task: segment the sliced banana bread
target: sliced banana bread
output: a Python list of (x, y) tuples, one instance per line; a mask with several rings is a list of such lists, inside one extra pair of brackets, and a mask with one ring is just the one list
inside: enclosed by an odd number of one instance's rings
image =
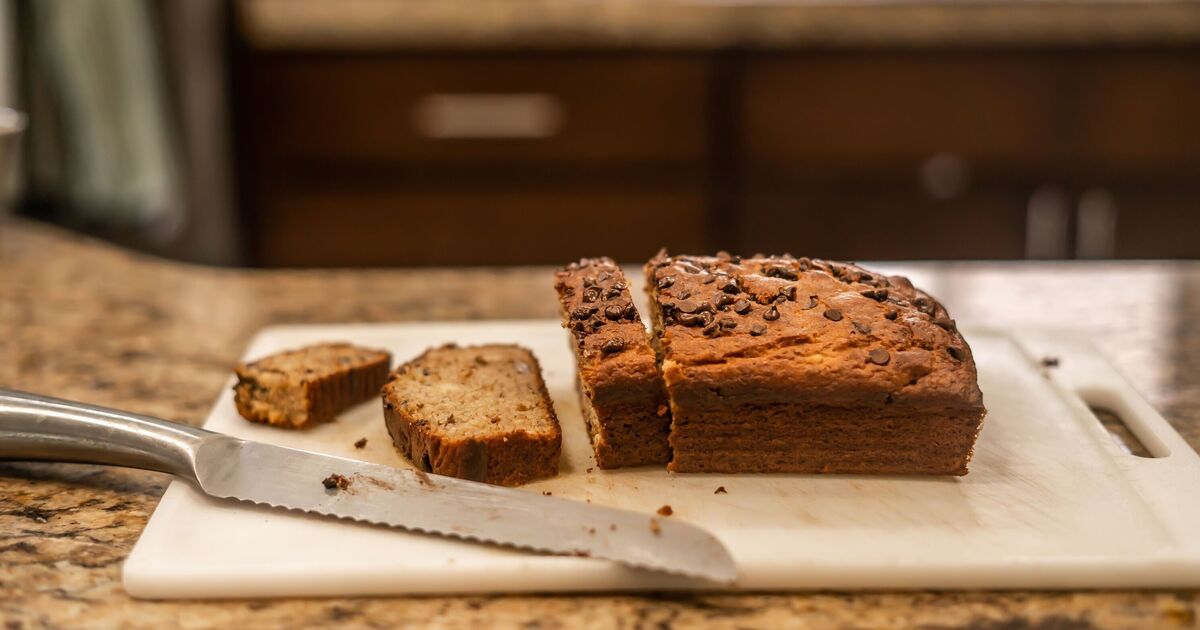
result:
[(386, 351), (354, 346), (347, 343), (323, 343), (271, 355), (247, 364), (240, 364), (235, 369), (238, 381), (234, 388), (236, 405), (240, 415), (251, 421), (292, 428), (303, 427), (331, 419), (347, 408), (376, 396), (387, 378), (392, 356)]
[(609, 258), (581, 259), (557, 272), (555, 286), (558, 294), (563, 325), (570, 331), (578, 366), (578, 386), (581, 406), (599, 467), (607, 469), (652, 464), (665, 464), (671, 458), (667, 438), (670, 423), (665, 394), (645, 327), (639, 317), (622, 270)]
[(417, 467), (428, 472), (501, 485), (518, 485), (539, 477), (556, 476), (561, 449), (561, 430), (537, 360), (529, 350), (515, 345), (487, 345), (471, 347), (448, 345), (430, 350), (396, 369), (382, 391), (384, 414), (387, 428), (397, 448)]
[(965, 474), (985, 412), (971, 350), (942, 305), (901, 277), (878, 274), (851, 264), (795, 257), (668, 256), (664, 252), (646, 266), (655, 332), (673, 419), (670, 437), (673, 454), (670, 469), (681, 472), (821, 472), (838, 473)]

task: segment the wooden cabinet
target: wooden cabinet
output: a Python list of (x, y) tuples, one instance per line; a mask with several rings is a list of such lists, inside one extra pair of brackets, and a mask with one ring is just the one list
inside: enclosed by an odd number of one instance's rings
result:
[(663, 244), (677, 251), (782, 252), (852, 259), (1080, 257), (1200, 257), (1200, 154), (1200, 49), (850, 50), (663, 52), (644, 51), (423, 53), (415, 50), (367, 53), (241, 51), (237, 66), (238, 168), (251, 260), (264, 265), (429, 265), (557, 263), (583, 255), (608, 254), (628, 263), (643, 260)]

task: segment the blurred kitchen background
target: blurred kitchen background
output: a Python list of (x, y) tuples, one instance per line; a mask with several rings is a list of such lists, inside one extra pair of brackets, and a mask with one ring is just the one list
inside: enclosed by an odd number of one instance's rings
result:
[(680, 252), (780, 252), (847, 259), (1200, 258), (1200, 3), (1188, 1), (944, 1), (498, 0), (4, 0), (0, 26), (0, 101), (28, 115), (28, 125), (18, 146), (12, 212), (64, 225), (164, 256), (212, 264), (263, 266), (405, 266), (561, 263), (583, 255), (607, 254), (626, 262), (645, 260), (663, 245)]

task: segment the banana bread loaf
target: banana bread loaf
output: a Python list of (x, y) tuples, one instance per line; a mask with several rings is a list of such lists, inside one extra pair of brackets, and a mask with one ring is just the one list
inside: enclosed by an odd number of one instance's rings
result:
[(395, 445), (412, 463), (427, 472), (502, 485), (518, 485), (539, 477), (556, 476), (561, 448), (561, 430), (541, 374), (539, 363), (529, 350), (513, 345), (488, 345), (472, 347), (449, 345), (430, 350), (396, 369), (382, 391), (385, 422)]
[(666, 464), (670, 457), (667, 436), (670, 422), (663, 388), (647, 333), (635, 307), (623, 272), (610, 258), (581, 259), (557, 272), (555, 286), (559, 299), (563, 325), (570, 331), (578, 366), (577, 386), (581, 405), (598, 466), (605, 469), (652, 464)]
[(792, 257), (670, 256), (663, 252), (646, 265), (656, 343), (672, 412), (670, 469), (681, 472), (825, 472), (832, 473), (965, 474), (985, 412), (972, 352), (941, 304), (901, 277), (880, 275), (852, 264)]
[(292, 428), (303, 427), (331, 419), (345, 409), (376, 396), (387, 377), (390, 367), (391, 355), (385, 351), (359, 347), (346, 343), (324, 343), (271, 355), (248, 364), (241, 364), (236, 367), (235, 403), (240, 414), (247, 420)]

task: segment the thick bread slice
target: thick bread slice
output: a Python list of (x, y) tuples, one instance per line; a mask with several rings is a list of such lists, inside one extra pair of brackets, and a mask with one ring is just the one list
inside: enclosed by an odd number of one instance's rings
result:
[(501, 485), (518, 485), (539, 477), (556, 476), (561, 449), (561, 430), (536, 359), (528, 349), (513, 345), (487, 345), (471, 347), (445, 346), (431, 349), (395, 370), (382, 392), (385, 422), (396, 447), (418, 467), (428, 472)]
[(606, 469), (653, 464), (665, 465), (670, 457), (667, 435), (670, 423), (665, 394), (647, 332), (639, 317), (622, 270), (610, 258), (581, 259), (557, 272), (555, 282), (563, 325), (572, 334), (571, 345), (578, 363), (578, 385), (581, 407), (599, 466)]
[(354, 346), (347, 343), (323, 343), (271, 355), (248, 364), (241, 364), (236, 367), (235, 403), (240, 414), (247, 420), (292, 428), (304, 427), (331, 419), (343, 410), (377, 395), (390, 370), (391, 355), (386, 351)]

